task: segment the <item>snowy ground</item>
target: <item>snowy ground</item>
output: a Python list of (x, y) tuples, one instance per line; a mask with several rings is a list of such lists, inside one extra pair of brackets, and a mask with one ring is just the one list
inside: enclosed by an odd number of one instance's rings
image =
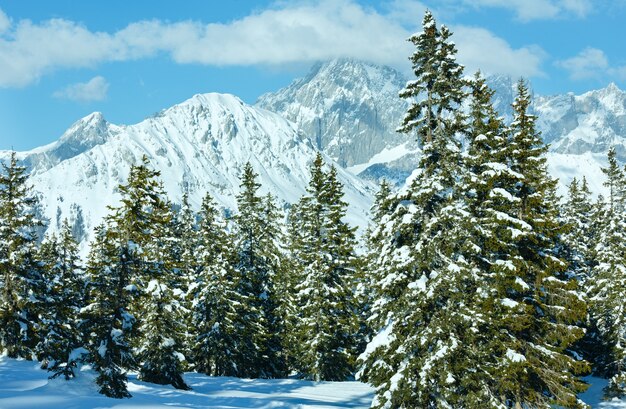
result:
[(367, 385), (356, 382), (313, 382), (293, 380), (245, 380), (234, 378), (214, 378), (192, 373), (186, 374), (185, 378), (193, 391), (179, 391), (173, 388), (140, 382), (134, 376), (130, 376), (129, 389), (134, 398), (121, 400), (109, 399), (99, 395), (93, 383), (94, 375), (92, 371), (82, 371), (76, 379), (69, 382), (61, 379), (47, 380), (48, 372), (39, 369), (38, 363), (12, 360), (2, 357), (0, 361), (0, 409), (25, 408), (67, 409), (100, 408), (132, 409), (139, 408), (200, 408), (223, 409), (250, 408), (262, 409), (279, 408), (317, 409), (358, 408), (368, 408), (373, 397), (373, 390)]
[[(18, 361), (0, 357), (0, 409), (35, 408), (57, 409), (110, 408), (120, 409), (177, 408), (195, 409), (200, 408), (223, 409), (251, 408), (258, 409), (286, 408), (309, 409), (369, 408), (373, 395), (373, 388), (358, 382), (313, 382), (293, 380), (249, 380), (221, 377), (216, 378), (192, 373), (186, 374), (185, 378), (193, 391), (180, 391), (168, 386), (161, 386), (137, 381), (135, 376), (130, 376), (129, 389), (134, 398), (119, 400), (106, 398), (98, 394), (94, 382), (94, 373), (88, 370), (80, 373), (77, 379), (68, 382), (61, 379), (47, 380), (48, 373), (40, 369), (36, 362)], [(602, 389), (606, 384), (606, 380), (589, 377), (590, 388), (579, 397), (594, 408), (607, 409), (626, 409), (626, 401), (602, 401)]]

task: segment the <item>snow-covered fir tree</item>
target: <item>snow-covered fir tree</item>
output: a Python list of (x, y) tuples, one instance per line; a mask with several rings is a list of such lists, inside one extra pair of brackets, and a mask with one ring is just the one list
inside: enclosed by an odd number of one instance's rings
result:
[(293, 224), (290, 247), (293, 266), (297, 275), (295, 293), (297, 309), (293, 339), (296, 344), (296, 369), (302, 377), (318, 380), (345, 380), (353, 374), (355, 348), (358, 325), (355, 297), (356, 264), (354, 230), (343, 221), (347, 205), (343, 200), (343, 188), (338, 180), (335, 167), (325, 172), (322, 156), (318, 154), (311, 166), (311, 176), (306, 195), (299, 202), (290, 216)]
[(277, 358), (281, 352), (277, 349), (280, 345), (275, 340), (271, 327), (275, 325), (275, 307), (277, 303), (274, 285), (280, 263), (276, 259), (278, 252), (270, 247), (274, 246), (271, 236), (275, 228), (271, 225), (276, 221), (267, 219), (268, 213), (264, 211), (263, 198), (257, 193), (261, 185), (256, 181), (257, 175), (248, 161), (244, 167), (241, 177), (240, 191), (237, 197), (237, 213), (234, 218), (237, 282), (242, 302), (239, 308), (242, 324), (240, 336), (238, 371), (239, 376), (252, 377), (278, 377), (283, 369)]
[(19, 165), (14, 151), (8, 164), (3, 163), (0, 172), (0, 343), (0, 348), (8, 357), (17, 358), (33, 359), (33, 351), (38, 342), (38, 332), (40, 328), (39, 315), (43, 306), (42, 297), (45, 292), (45, 284), (40, 266), (36, 259), (37, 255), (37, 228), (43, 224), (35, 216), (36, 201), (28, 185), (26, 168)]
[[(576, 282), (565, 273), (565, 263), (555, 256), (559, 231), (553, 181), (547, 177), (544, 154), (546, 149), (534, 127), (534, 118), (528, 114), (529, 96), (522, 82), (514, 108), (516, 115), (508, 142), (503, 124), (490, 105), (491, 94), (479, 77), (473, 82), (470, 121), (465, 122), (460, 110), (465, 84), (461, 77), (461, 67), (454, 65), (454, 46), (450, 43), (447, 29), (438, 30), (430, 13), (425, 14), (423, 31), (410, 39), (419, 47), (412, 58), (417, 79), (409, 83), (401, 95), (421, 98), (409, 110), (400, 131), (417, 129), (424, 155), (408, 189), (397, 194), (371, 236), (380, 250), (375, 276), (378, 298), (373, 310), (373, 320), (382, 328), (362, 355), (363, 365), (359, 376), (378, 387), (373, 407), (521, 407), (549, 407), (554, 403), (577, 408), (576, 393), (585, 388), (575, 376), (586, 369), (586, 364), (567, 355), (567, 348), (582, 336), (583, 330), (575, 326), (585, 318), (585, 308), (576, 291)], [(469, 136), (470, 150), (466, 161), (461, 160), (458, 137), (461, 130)]]
[(569, 352), (569, 348), (585, 334), (582, 328), (586, 318), (586, 307), (578, 287), (578, 282), (568, 269), (566, 262), (559, 258), (560, 235), (564, 230), (558, 218), (556, 191), (556, 181), (548, 176), (545, 154), (548, 150), (535, 126), (536, 117), (530, 114), (531, 97), (524, 81), (518, 82), (518, 94), (513, 105), (514, 117), (510, 129), (509, 154), (510, 168), (518, 180), (508, 186), (502, 196), (511, 195), (510, 204), (500, 209), (502, 219), (510, 230), (510, 236), (505, 236), (513, 248), (500, 258), (502, 266), (510, 271), (496, 271), (491, 297), (499, 306), (491, 318), (498, 331), (491, 332), (498, 374), (496, 392), (507, 407), (524, 407), (550, 408), (555, 404), (573, 408), (585, 406), (575, 396), (587, 387), (577, 376), (588, 371), (588, 363), (575, 359)]
[(562, 235), (562, 240), (565, 247), (566, 257), (570, 264), (570, 269), (578, 278), (583, 284), (590, 275), (590, 270), (594, 263), (593, 258), (592, 244), (594, 241), (594, 229), (593, 225), (594, 209), (589, 188), (585, 177), (579, 182), (575, 177), (568, 187), (568, 192), (567, 199), (562, 208), (562, 218), (567, 227), (567, 231)]
[[(176, 294), (184, 327), (191, 328), (193, 316), (192, 308), (193, 296), (190, 291), (190, 286), (197, 280), (201, 267), (196, 251), (200, 245), (197, 219), (197, 215), (190, 204), (188, 194), (184, 193), (179, 210), (174, 213), (169, 241), (171, 264), (176, 282)], [(183, 331), (182, 353), (187, 359), (183, 363), (186, 371), (189, 367), (191, 358), (193, 354), (191, 348), (195, 344), (193, 331)]]
[(361, 378), (375, 385), (378, 390), (372, 407), (471, 407), (473, 395), (466, 393), (471, 379), (471, 354), (465, 346), (472, 345), (473, 319), (478, 313), (467, 299), (475, 292), (474, 276), (476, 271), (463, 254), (472, 247), (467, 235), (472, 223), (463, 198), (462, 176), (463, 170), (458, 133), (466, 128), (460, 106), (465, 96), (462, 67), (455, 62), (455, 51), (448, 28), (438, 28), (431, 13), (427, 12), (423, 22), (423, 31), (409, 38), (417, 47), (411, 59), (416, 77), (399, 95), (413, 101), (399, 130), (407, 133), (415, 131), (423, 148), (423, 156), (409, 186), (384, 203), (386, 211), (373, 231), (372, 238), (378, 253), (374, 259), (374, 290), (377, 294), (372, 320), (379, 330), (361, 357), (363, 365), (359, 374)]
[(242, 302), (242, 298), (237, 291), (238, 287), (237, 277), (234, 267), (235, 254), (232, 236), (227, 232), (226, 223), (220, 216), (214, 200), (208, 193), (204, 198), (199, 213), (198, 246), (195, 250), (198, 264), (200, 268), (194, 279), (190, 284), (189, 295), (191, 302), (191, 359), (196, 371), (213, 376), (238, 376), (238, 349), (241, 343), (240, 330), (243, 325), (242, 318), (239, 314)]
[(141, 336), (137, 351), (138, 359), (140, 363), (139, 379), (158, 384), (171, 385), (178, 389), (190, 389), (183, 379), (183, 364), (187, 360), (182, 353), (185, 336), (185, 311), (183, 307), (184, 293), (184, 277), (178, 268), (177, 239), (172, 229), (174, 225), (171, 204), (163, 199), (164, 193), (158, 194), (162, 199), (153, 203), (150, 210), (152, 222), (151, 236), (143, 248), (145, 266), (142, 277), (145, 288), (139, 298), (141, 305), (141, 312), (138, 329)]
[(544, 155), (547, 150), (534, 126), (535, 118), (528, 113), (530, 99), (524, 82), (518, 84), (518, 96), (514, 104), (515, 119), (509, 130), (505, 129), (490, 103), (494, 91), (486, 90), (484, 80), (478, 78), (473, 85), (471, 109), (470, 144), (468, 159), (471, 177), (470, 202), (477, 221), (481, 280), (479, 290), (479, 309), (482, 313), (477, 346), (485, 351), (492, 351), (480, 361), (484, 373), (480, 379), (489, 389), (496, 406), (511, 407), (526, 405), (533, 407), (548, 407), (555, 402), (568, 407), (581, 406), (575, 395), (585, 387), (575, 376), (587, 370), (586, 362), (576, 362), (569, 354), (569, 349), (582, 335), (586, 311), (577, 288), (578, 282), (559, 255), (563, 230), (558, 215), (555, 191), (556, 181), (549, 179)]
[(37, 355), (43, 366), (53, 373), (52, 377), (62, 376), (67, 380), (75, 376), (75, 370), (80, 356), (73, 354), (74, 350), (82, 346), (80, 333), (78, 329), (78, 321), (79, 313), (83, 306), (85, 297), (85, 282), (78, 252), (78, 245), (72, 233), (72, 227), (66, 218), (62, 223), (61, 232), (59, 238), (54, 234), (47, 238), (42, 244), (39, 251), (39, 258), (43, 266), (46, 285), (44, 305), (41, 316), (42, 325), (40, 341), (37, 347)]
[(130, 269), (128, 263), (129, 257), (128, 248), (118, 241), (121, 238), (102, 225), (95, 229), (87, 264), (87, 274), (88, 278), (87, 297), (89, 303), (81, 312), (81, 329), (88, 353), (86, 360), (98, 374), (96, 381), (100, 393), (113, 398), (126, 398), (131, 396), (127, 389), (127, 370), (136, 368), (137, 364), (129, 342), (136, 322), (134, 315), (129, 312), (132, 286)]
[[(106, 225), (93, 245), (89, 268), (92, 278), (92, 304), (89, 308), (89, 318), (87, 322), (98, 329), (92, 338), (90, 360), (100, 374), (98, 383), (101, 387), (101, 392), (112, 397), (129, 397), (125, 384), (125, 370), (139, 367), (139, 377), (145, 381), (171, 385), (183, 389), (188, 388), (182, 378), (182, 351), (183, 329), (179, 299), (183, 292), (177, 291), (172, 258), (171, 206), (164, 196), (161, 184), (158, 180), (159, 172), (149, 168), (149, 160), (144, 156), (140, 164), (132, 166), (127, 183), (119, 187), (122, 197), (121, 203), (106, 219)], [(102, 314), (109, 314), (107, 319), (102, 318)]]
[(596, 264), (592, 269), (588, 292), (590, 300), (591, 323), (598, 336), (594, 344), (595, 352), (595, 372), (611, 378), (605, 392), (607, 398), (626, 396), (626, 314), (624, 303), (626, 295), (626, 224), (624, 216), (625, 202), (624, 191), (625, 175), (618, 165), (614, 149), (610, 149), (608, 156), (608, 166), (602, 169), (606, 177), (605, 185), (608, 189), (608, 195), (601, 210), (600, 227), (594, 250)]
[(289, 374), (286, 350), (287, 346), (285, 337), (288, 330), (287, 322), (292, 306), (289, 291), (292, 272), (288, 270), (288, 265), (285, 260), (283, 245), (284, 241), (281, 223), (283, 215), (276, 203), (276, 199), (271, 193), (267, 193), (262, 199), (261, 206), (261, 217), (263, 225), (263, 234), (260, 242), (261, 254), (270, 274), (270, 279), (267, 285), (267, 296), (264, 300), (263, 309), (264, 317), (269, 334), (266, 345), (266, 354), (270, 359), (270, 371), (273, 377), (285, 377)]
[(188, 389), (182, 378), (182, 361), (185, 357), (181, 354), (183, 337), (182, 312), (180, 301), (182, 294), (177, 288), (173, 257), (172, 209), (159, 180), (160, 172), (150, 168), (148, 158), (144, 156), (140, 164), (131, 167), (127, 183), (119, 187), (122, 197), (120, 206), (115, 208), (108, 221), (120, 239), (116, 241), (120, 247), (117, 251), (123, 254), (130, 273), (131, 311), (136, 320), (136, 333), (132, 340), (139, 366), (139, 379), (160, 384), (170, 384), (179, 389)]

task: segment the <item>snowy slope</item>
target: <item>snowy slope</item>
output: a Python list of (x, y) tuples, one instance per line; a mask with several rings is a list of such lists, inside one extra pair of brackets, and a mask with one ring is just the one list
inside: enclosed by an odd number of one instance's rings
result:
[[(247, 105), (233, 95), (203, 94), (192, 98), (136, 125), (118, 126), (107, 123), (99, 114), (92, 114), (73, 125), (58, 142), (33, 151), (20, 153), (20, 157), (32, 166), (31, 183), (42, 198), (43, 212), (50, 221), (51, 228), (55, 230), (63, 217), (82, 218), (85, 232), (90, 233), (107, 213), (107, 205), (116, 204), (119, 198), (116, 186), (125, 182), (130, 165), (139, 161), (144, 154), (149, 157), (154, 168), (161, 170), (164, 187), (174, 202), (180, 202), (183, 192), (189, 192), (191, 202), (197, 206), (208, 190), (225, 209), (235, 209), (235, 196), (239, 189), (239, 177), (246, 162), (250, 160), (262, 183), (262, 193), (270, 192), (284, 203), (295, 203), (304, 192), (309, 179), (308, 166), (316, 154), (316, 149), (291, 123), (274, 113)], [(367, 212), (371, 204), (370, 186), (339, 167), (339, 177), (346, 187), (345, 199), (349, 204), (348, 222), (362, 227), (367, 224)]]
[(373, 397), (373, 389), (366, 385), (358, 382), (313, 382), (288, 379), (272, 380), (254, 380), (220, 377), (208, 377), (204, 375), (192, 373), (185, 374), (185, 380), (193, 389), (189, 391), (181, 391), (168, 386), (155, 385), (138, 381), (134, 375), (130, 375), (128, 388), (133, 398), (121, 400), (107, 398), (98, 394), (95, 382), (95, 373), (87, 369), (80, 372), (77, 378), (70, 381), (61, 379), (47, 380), (48, 373), (40, 369), (37, 363), (0, 358), (0, 408), (7, 409), (42, 408), (61, 409), (116, 408), (156, 408), (223, 409), (254, 408), (330, 409), (343, 408), (364, 409), (369, 407)]

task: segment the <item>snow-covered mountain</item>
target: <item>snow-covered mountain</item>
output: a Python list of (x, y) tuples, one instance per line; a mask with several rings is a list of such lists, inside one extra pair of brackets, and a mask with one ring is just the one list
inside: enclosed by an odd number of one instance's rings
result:
[[(183, 192), (189, 193), (192, 204), (199, 205), (207, 190), (224, 209), (234, 209), (243, 166), (249, 160), (259, 176), (263, 192), (272, 192), (283, 204), (296, 202), (304, 192), (309, 178), (308, 167), (318, 151), (294, 124), (274, 113), (247, 105), (233, 95), (203, 94), (191, 98), (135, 125), (121, 126), (110, 124), (99, 114), (92, 114), (78, 121), (55, 143), (18, 155), (31, 169), (31, 182), (42, 199), (43, 213), (50, 221), (50, 227), (55, 230), (64, 217), (70, 217), (87, 235), (107, 213), (107, 206), (118, 203), (117, 185), (125, 183), (131, 163), (138, 163), (144, 154), (150, 158), (151, 166), (160, 170), (165, 189), (174, 202), (180, 202)], [(362, 227), (367, 224), (367, 214), (371, 201), (371, 186), (339, 167), (339, 178), (344, 185), (349, 209), (348, 222)], [(0, 158), (8, 156), (6, 151), (0, 153)]]
[[(324, 151), (341, 165), (348, 168), (356, 166), (359, 173), (376, 164), (384, 164), (383, 172), (391, 159), (393, 170), (405, 178), (415, 166), (415, 154), (420, 151), (413, 140), (395, 131), (408, 107), (407, 102), (398, 98), (398, 92), (406, 83), (405, 77), (395, 69), (350, 59), (337, 59), (326, 63), (315, 65), (306, 77), (297, 80), (284, 89), (261, 96), (256, 105), (278, 113), (289, 120), (295, 122), (320, 150)], [(376, 171), (376, 165), (369, 172)]]
[(552, 151), (562, 153), (580, 154), (588, 152), (605, 154), (611, 146), (615, 146), (618, 156), (622, 161), (626, 161), (626, 93), (618, 88), (616, 84), (612, 83), (605, 88), (588, 92), (579, 96), (572, 94), (535, 98), (535, 107), (539, 116), (539, 125), (546, 141), (552, 144)]
[[(180, 201), (182, 192), (188, 191), (193, 204), (198, 205), (205, 192), (210, 192), (225, 209), (234, 209), (242, 165), (249, 160), (260, 175), (264, 191), (271, 191), (284, 203), (294, 203), (303, 193), (308, 180), (308, 165), (319, 148), (326, 153), (328, 162), (341, 164), (340, 177), (346, 188), (346, 199), (350, 203), (349, 222), (365, 227), (371, 199), (372, 184), (362, 179), (376, 180), (383, 176), (401, 183), (415, 167), (421, 151), (412, 137), (394, 132), (406, 112), (407, 104), (397, 96), (406, 80), (402, 73), (390, 68), (348, 59), (340, 59), (315, 66), (307, 76), (276, 92), (262, 96), (253, 108), (232, 95), (204, 94), (195, 96), (135, 125), (115, 125), (107, 122), (100, 113), (94, 113), (76, 122), (54, 143), (17, 155), (32, 171), (31, 181), (42, 200), (42, 212), (54, 230), (65, 216), (77, 223), (76, 232), (86, 236), (107, 212), (107, 206), (118, 201), (117, 186), (125, 181), (130, 166), (145, 154), (149, 156), (154, 167), (161, 170), (164, 185), (174, 202)], [(535, 98), (534, 109), (539, 118), (538, 126), (551, 148), (548, 159), (551, 173), (562, 180), (561, 188), (575, 176), (586, 175), (594, 192), (601, 192), (603, 177), (600, 169), (610, 146), (616, 145), (620, 159), (626, 162), (626, 93), (612, 84), (606, 88), (577, 96), (572, 94)], [(510, 106), (515, 96), (515, 81), (505, 76), (488, 78), (489, 85), (496, 90), (494, 104), (507, 119), (511, 116)], [(0, 151), (0, 160), (8, 158), (8, 151)]]
[[(322, 150), (351, 172), (365, 179), (376, 180), (384, 177), (401, 184), (419, 162), (420, 150), (414, 138), (396, 132), (408, 108), (408, 103), (398, 97), (398, 92), (405, 86), (407, 79), (404, 74), (390, 67), (344, 58), (316, 64), (304, 78), (298, 79), (284, 89), (261, 96), (256, 105), (275, 112), (296, 123), (320, 150)], [(506, 76), (489, 77), (489, 85), (498, 92), (494, 102), (497, 108), (507, 117), (511, 116), (511, 104), (515, 96), (515, 82)]]
[[(263, 95), (256, 105), (275, 111), (300, 126), (314, 143), (350, 171), (366, 179), (377, 179), (383, 176), (400, 184), (414, 167), (419, 156), (419, 149), (412, 137), (396, 133), (395, 128), (400, 124), (408, 105), (397, 96), (406, 82), (405, 76), (394, 69), (349, 59), (339, 59), (316, 65), (306, 77), (295, 81), (288, 87), (274, 93)], [(535, 96), (533, 110), (539, 116), (538, 127), (551, 147), (548, 160), (551, 172), (562, 180), (562, 188), (572, 177), (587, 174), (596, 191), (602, 191), (600, 166), (604, 165), (606, 153), (611, 145), (616, 145), (619, 158), (626, 163), (626, 92), (619, 90), (614, 83), (605, 88), (578, 96), (571, 94), (547, 97)], [(507, 120), (511, 120), (512, 112), (511, 106), (516, 94), (516, 81), (506, 76), (491, 76), (486, 81), (495, 90), (494, 105)]]

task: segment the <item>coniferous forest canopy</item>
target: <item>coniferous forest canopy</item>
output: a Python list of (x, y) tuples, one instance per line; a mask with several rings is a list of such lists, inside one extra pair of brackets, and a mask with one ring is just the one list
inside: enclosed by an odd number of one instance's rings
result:
[(87, 259), (81, 259), (72, 224), (65, 220), (60, 233), (37, 237), (44, 223), (35, 217), (36, 200), (29, 186), (27, 170), (13, 155), (0, 172), (0, 348), (7, 357), (38, 361), (51, 375), (71, 381), (81, 364), (92, 366), (100, 393), (112, 398), (128, 398), (127, 375), (132, 370), (143, 381), (189, 390), (183, 372), (247, 378), (282, 378), (294, 375), (303, 379), (342, 381), (356, 378), (376, 387), (372, 408), (586, 408), (577, 396), (588, 387), (581, 377), (591, 374), (609, 379), (605, 397), (626, 397), (626, 173), (610, 150), (604, 174), (609, 196), (593, 198), (585, 179), (572, 181), (566, 198), (556, 195), (556, 181), (548, 175), (544, 145), (531, 110), (531, 95), (524, 79), (518, 82), (512, 120), (507, 123), (493, 107), (492, 92), (480, 72), (469, 78), (457, 61), (452, 32), (426, 12), (422, 31), (411, 37), (413, 77), (399, 95), (412, 103), (397, 131), (418, 140), (423, 152), (419, 166), (399, 192), (383, 181), (376, 196), (370, 225), (361, 243), (344, 219), (347, 207), (336, 169), (319, 154), (309, 167), (310, 179), (304, 197), (284, 210), (271, 194), (262, 195), (261, 180), (250, 163), (243, 168), (234, 214), (226, 214), (207, 192), (199, 209), (192, 208), (186, 195), (179, 204), (172, 203), (148, 157), (131, 167), (127, 182), (119, 186), (122, 199), (95, 230)]

